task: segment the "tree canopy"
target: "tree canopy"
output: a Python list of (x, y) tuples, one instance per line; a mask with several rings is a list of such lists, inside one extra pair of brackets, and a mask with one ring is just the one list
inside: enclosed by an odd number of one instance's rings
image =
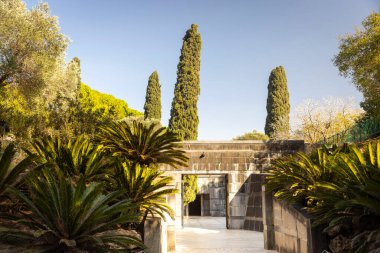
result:
[(9, 127), (10, 133), (21, 139), (28, 140), (31, 138), (47, 136), (59, 136), (66, 138), (81, 134), (88, 134), (93, 135), (97, 127), (106, 122), (116, 120), (120, 120), (129, 116), (141, 116), (142, 112), (129, 108), (126, 102), (111, 95), (102, 93), (92, 89), (85, 84), (79, 82), (79, 91), (77, 87), (71, 98), (60, 94), (51, 102), (39, 100), (35, 103), (29, 103), (19, 91), (16, 87), (6, 87), (0, 93), (0, 117), (6, 122)]
[(10, 85), (14, 85), (18, 86), (20, 90), (20, 94), (37, 95), (41, 89), (45, 88), (54, 78), (56, 71), (64, 65), (64, 58), (66, 49), (68, 45), (68, 39), (60, 31), (57, 17), (52, 16), (49, 10), (48, 5), (44, 3), (40, 3), (29, 11), (23, 1), (19, 0), (4, 0), (0, 2), (0, 18), (1, 16), (0, 29), (0, 88)]
[(372, 12), (362, 23), (362, 29), (358, 29), (354, 34), (344, 36), (341, 40), (339, 53), (334, 57), (334, 62), (343, 76), (352, 78), (352, 80), (359, 90), (363, 93), (364, 99), (361, 105), (368, 115), (380, 119), (380, 35), (380, 12)]
[(351, 99), (337, 98), (330, 97), (320, 100), (315, 100), (309, 99), (304, 101), (296, 107), (296, 112), (295, 116), (296, 122), (296, 129), (301, 138), (310, 143), (317, 143), (323, 141), (325, 141), (336, 134), (340, 134), (343, 138), (349, 130), (353, 127), (356, 122), (362, 115), (363, 111), (359, 108), (356, 107), (354, 101)]
[(249, 132), (239, 136), (235, 137), (234, 140), (265, 140), (263, 141), (269, 140), (269, 137), (263, 133), (261, 133), (255, 130), (251, 131), (253, 132)]

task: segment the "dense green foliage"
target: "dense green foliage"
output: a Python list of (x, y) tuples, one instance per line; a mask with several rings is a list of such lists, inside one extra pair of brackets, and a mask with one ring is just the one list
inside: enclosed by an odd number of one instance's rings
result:
[(94, 135), (97, 127), (110, 121), (122, 119), (129, 116), (140, 116), (141, 113), (128, 107), (128, 104), (124, 101), (107, 94), (101, 93), (92, 89), (87, 85), (78, 83), (76, 86), (76, 94), (70, 98), (59, 95), (50, 103), (30, 103), (20, 95), (17, 89), (6, 87), (0, 94), (0, 115), (10, 128), (10, 134), (14, 135), (17, 139), (29, 141), (29, 139), (49, 136), (67, 139), (80, 134)]
[(196, 195), (198, 192), (198, 176), (196, 175), (185, 175), (183, 178), (184, 185), (183, 194), (183, 200), (184, 206), (186, 206), (190, 203), (194, 201), (196, 199)]
[(1, 153), (0, 162), (0, 202), (3, 207), (4, 203), (1, 202), (6, 196), (6, 190), (10, 187), (15, 187), (21, 180), (25, 176), (25, 172), (31, 164), (31, 157), (25, 158), (15, 164), (14, 165), (17, 152), (13, 144), (9, 144)]
[(157, 214), (165, 220), (166, 220), (165, 214), (168, 214), (174, 220), (174, 212), (166, 202), (166, 196), (170, 194), (174, 194), (178, 192), (178, 190), (173, 188), (166, 188), (172, 181), (172, 177), (164, 176), (164, 172), (160, 172), (157, 168), (142, 166), (138, 164), (134, 166), (128, 166), (127, 163), (119, 163), (119, 171), (115, 178), (119, 189), (125, 189), (125, 197), (131, 200), (136, 205), (139, 207), (139, 211), (144, 214), (141, 224), (143, 225), (148, 214), (154, 215)]
[(285, 70), (281, 65), (272, 70), (269, 78), (268, 91), (267, 103), (266, 107), (267, 111), (267, 116), (265, 126), (265, 134), (274, 139), (279, 138), (288, 138), (290, 129), (289, 118), (290, 108), (289, 95)]
[(11, 132), (7, 134), (13, 135), (20, 140), (28, 140), (33, 137), (40, 136), (53, 135), (60, 136), (64, 135), (68, 136), (73, 135), (76, 120), (75, 116), (76, 112), (75, 107), (77, 99), (77, 94), (79, 94), (80, 76), (80, 68), (78, 59), (74, 59), (63, 68), (56, 72), (55, 80), (49, 83), (48, 87), (38, 95), (27, 95), (30, 93), (23, 93), (18, 85), (8, 85), (0, 90), (0, 116), (3, 122), (6, 123)]
[(13, 246), (17, 252), (24, 252), (28, 251), (39, 252), (111, 252), (117, 249), (126, 251), (131, 244), (143, 247), (142, 243), (137, 238), (127, 235), (117, 228), (117, 224), (121, 224), (133, 220), (127, 211), (134, 207), (129, 199), (115, 201), (121, 192), (111, 192), (103, 195), (103, 186), (98, 183), (87, 184), (83, 178), (76, 184), (62, 175), (57, 175), (48, 169), (43, 169), (40, 173), (30, 174), (27, 180), (29, 194), (27, 195), (14, 188), (9, 189), (17, 199), (23, 203), (27, 211), (21, 210), (14, 214), (9, 214), (7, 222), (0, 225), (0, 242)]
[(192, 24), (190, 29), (186, 33), (183, 39), (183, 44), (182, 46), (180, 60), (177, 67), (177, 81), (175, 85), (174, 96), (171, 109), (171, 116), (169, 122), (169, 130), (178, 136), (182, 140), (196, 140), (198, 135), (198, 126), (199, 122), (197, 105), (200, 92), (200, 63), (201, 41), (201, 37), (198, 31), (198, 25)]
[(90, 142), (89, 139), (82, 135), (69, 140), (63, 140), (56, 138), (49, 137), (35, 140), (32, 144), (32, 149), (28, 152), (34, 155), (38, 164), (50, 167), (56, 169), (58, 173), (62, 173), (66, 176), (71, 178), (76, 181), (83, 177), (85, 180), (98, 181), (105, 180), (114, 165), (112, 161), (108, 158), (101, 145)]
[(275, 161), (267, 178), (267, 188), (275, 192), (275, 197), (293, 203), (300, 204), (315, 217), (315, 224), (325, 224), (327, 231), (339, 229), (340, 233), (352, 238), (352, 252), (368, 252), (367, 244), (371, 244), (371, 240), (376, 240), (375, 234), (380, 235), (379, 225), (380, 217), (380, 142), (372, 142), (360, 149), (355, 145), (329, 150), (325, 148), (319, 148), (310, 155), (300, 154)]
[(251, 131), (253, 132), (249, 132), (244, 134), (240, 136), (235, 137), (234, 140), (262, 140), (266, 141), (269, 140), (269, 137), (266, 135), (255, 130)]
[(161, 121), (161, 86), (159, 82), (159, 77), (157, 71), (155, 71), (150, 75), (146, 92), (146, 95), (144, 107), (144, 118), (147, 119), (155, 119), (159, 121)]
[[(128, 252), (127, 248), (133, 245), (143, 247), (142, 243), (125, 229), (137, 229), (143, 235), (144, 223), (149, 214), (174, 218), (174, 212), (166, 202), (166, 195), (177, 193), (177, 189), (169, 186), (173, 178), (165, 176), (158, 169), (159, 165), (186, 166), (188, 159), (174, 135), (155, 122), (143, 123), (137, 120), (127, 121), (123, 120), (101, 128), (102, 132), (97, 139), (101, 144), (93, 143), (86, 135), (67, 140), (56, 138), (35, 139), (28, 157), (15, 165), (14, 156), (15, 152), (13, 146), (8, 146), (0, 160), (1, 183), (0, 199), (9, 198), (13, 200), (0, 208), (0, 243), (12, 252), (19, 252), (28, 249), (38, 252), (48, 251), (53, 252), (79, 252), (79, 250), (91, 252)], [(19, 182), (22, 188), (15, 189)], [(21, 181), (24, 177), (27, 181)]]
[(372, 12), (362, 23), (363, 27), (355, 33), (351, 35), (347, 35), (342, 38), (340, 44), (340, 51), (334, 59), (334, 63), (338, 67), (341, 74), (346, 77), (351, 77), (354, 83), (363, 94), (364, 100), (361, 104), (362, 107), (370, 117), (375, 117), (380, 119), (380, 61), (379, 57), (380, 51), (380, 45), (379, 41), (380, 37), (380, 12)]
[(80, 133), (84, 133), (91, 134), (95, 133), (96, 128), (101, 125), (106, 124), (114, 120), (120, 120), (126, 117), (131, 116), (141, 116), (141, 113), (133, 109), (129, 108), (127, 103), (124, 100), (118, 99), (111, 95), (102, 93), (92, 89), (88, 85), (82, 84), (81, 86), (79, 110), (78, 113), (78, 120), (80, 123), (80, 129), (77, 131)]

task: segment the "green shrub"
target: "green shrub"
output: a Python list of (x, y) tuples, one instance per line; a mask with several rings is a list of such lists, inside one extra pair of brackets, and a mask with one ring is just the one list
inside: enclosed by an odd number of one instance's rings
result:
[(7, 220), (0, 225), (0, 242), (6, 245), (11, 245), (20, 251), (47, 252), (107, 252), (119, 250), (127, 250), (131, 244), (144, 247), (140, 240), (135, 237), (127, 235), (120, 230), (117, 225), (132, 221), (136, 218), (126, 214), (128, 210), (134, 207), (129, 200), (116, 201), (121, 194), (120, 192), (112, 192), (102, 195), (103, 187), (100, 183), (86, 183), (83, 176), (75, 185), (70, 178), (60, 175), (51, 170), (45, 168), (38, 172), (28, 177), (29, 195), (25, 194), (15, 188), (11, 188), (10, 192), (25, 205), (25, 209), (7, 217)]

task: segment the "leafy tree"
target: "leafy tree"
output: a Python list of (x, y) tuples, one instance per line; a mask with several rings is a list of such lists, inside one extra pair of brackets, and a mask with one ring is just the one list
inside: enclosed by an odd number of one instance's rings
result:
[[(92, 89), (87, 85), (74, 82), (79, 80), (78, 73), (79, 69), (75, 69), (76, 75), (71, 74), (74, 80), (70, 81), (74, 91), (72, 94), (64, 93), (58, 93), (54, 100), (50, 102), (39, 100), (36, 102), (30, 102), (14, 87), (6, 87), (0, 91), (0, 116), (7, 124), (10, 130), (10, 134), (14, 134), (17, 139), (26, 143), (31, 140), (29, 139), (50, 136), (68, 140), (80, 134), (85, 134), (93, 136), (97, 127), (110, 121), (119, 120), (131, 115), (141, 115), (141, 113), (128, 107), (128, 104), (124, 101), (107, 94), (101, 93)], [(68, 83), (72, 78), (67, 78)], [(78, 84), (80, 89), (78, 92)]]
[(78, 134), (79, 123), (78, 112), (80, 108), (81, 74), (80, 64), (80, 60), (75, 57), (68, 63), (66, 68), (59, 79), (61, 80), (58, 89), (58, 85), (54, 86), (57, 89), (50, 89), (50, 92), (56, 93), (56, 95), (52, 102), (48, 103), (47, 108), (48, 117), (47, 124), (47, 128), (50, 129), (48, 135), (53, 136), (60, 136), (61, 138), (68, 139)]
[(192, 24), (190, 29), (186, 33), (183, 39), (183, 43), (181, 51), (180, 61), (177, 67), (177, 81), (175, 85), (174, 96), (171, 109), (171, 117), (169, 121), (169, 130), (178, 136), (182, 140), (196, 140), (198, 135), (198, 128), (199, 120), (197, 110), (197, 104), (200, 93), (200, 79), (199, 75), (200, 71), (201, 36), (198, 32), (198, 25)]
[(251, 131), (253, 132), (246, 133), (240, 136), (238, 136), (233, 140), (265, 140), (263, 141), (269, 140), (269, 137), (266, 135), (255, 130)]
[(161, 122), (161, 86), (159, 82), (159, 77), (157, 71), (155, 71), (150, 75), (147, 88), (145, 101), (144, 108), (144, 118), (147, 119), (156, 119)]
[(334, 62), (343, 76), (352, 78), (354, 83), (363, 94), (364, 100), (361, 104), (362, 107), (370, 117), (380, 118), (380, 62), (379, 58), (380, 50), (380, 45), (379, 40), (380, 36), (380, 32), (379, 28), (380, 24), (380, 12), (372, 12), (362, 23), (362, 29), (358, 29), (354, 34), (344, 36), (340, 42), (340, 52), (334, 57)]
[(128, 107), (124, 101), (117, 99), (110, 95), (100, 93), (93, 90), (81, 83), (79, 58), (75, 58), (67, 64), (65, 60), (65, 56), (68, 40), (60, 31), (57, 18), (51, 15), (47, 4), (41, 3), (29, 11), (21, 0), (5, 0), (0, 2), (0, 102), (0, 118), (8, 127), (11, 132), (7, 133), (26, 144), (32, 138), (44, 136), (58, 136), (65, 139), (69, 139), (79, 134), (94, 134), (96, 127), (108, 120), (118, 120), (131, 115), (140, 115), (141, 113)]
[(298, 134), (307, 142), (312, 143), (317, 143), (322, 141), (326, 142), (329, 137), (339, 134), (337, 137), (344, 138), (352, 127), (353, 127), (362, 114), (362, 110), (360, 108), (356, 108), (353, 100), (350, 99), (336, 98), (331, 97), (323, 100), (306, 100), (296, 107), (297, 130), (299, 130)]
[(21, 0), (5, 0), (0, 2), (0, 15), (1, 19), (0, 26), (0, 88), (10, 85), (16, 85), (20, 90), (21, 94), (27, 94), (28, 96), (37, 95), (39, 91), (49, 84), (57, 69), (59, 69), (64, 62), (65, 51), (68, 45), (68, 40), (60, 31), (57, 17), (51, 16), (47, 3), (41, 3), (29, 11)]
[(20, 210), (7, 218), (0, 226), (0, 242), (9, 247), (10, 252), (24, 252), (28, 251), (39, 252), (96, 252), (127, 251), (132, 244), (140, 247), (144, 247), (139, 239), (128, 234), (123, 230), (119, 229), (117, 225), (136, 220), (127, 211), (134, 207), (129, 200), (116, 201), (121, 192), (113, 192), (103, 195), (103, 185), (98, 183), (87, 183), (83, 178), (76, 184), (72, 183), (71, 179), (54, 173), (48, 169), (44, 169), (40, 172), (28, 178), (29, 195), (13, 188), (9, 191), (25, 205), (26, 210)]
[(116, 120), (120, 120), (126, 117), (131, 116), (138, 116), (142, 115), (139, 111), (129, 108), (127, 103), (124, 100), (118, 99), (111, 95), (102, 93), (92, 89), (88, 86), (82, 83), (81, 86), (79, 110), (76, 118), (79, 120), (78, 133), (95, 134), (96, 128), (108, 122)]
[(265, 127), (265, 134), (274, 139), (279, 138), (287, 138), (289, 135), (290, 126), (289, 123), (289, 115), (290, 111), (289, 94), (287, 85), (287, 81), (285, 73), (283, 66), (279, 66), (272, 70), (269, 78), (268, 91), (267, 103), (266, 107), (267, 111), (267, 115)]
[(3, 88), (0, 92), (0, 116), (6, 122), (10, 129), (11, 133), (15, 134), (17, 139), (27, 141), (32, 138), (42, 136), (59, 136), (65, 138), (69, 138), (74, 136), (76, 123), (79, 121), (75, 118), (78, 101), (78, 89), (80, 78), (80, 69), (78, 60), (74, 59), (61, 69), (56, 69), (55, 75), (47, 86), (48, 92), (44, 89), (37, 95), (31, 97), (26, 94), (22, 94), (18, 86), (10, 85)]

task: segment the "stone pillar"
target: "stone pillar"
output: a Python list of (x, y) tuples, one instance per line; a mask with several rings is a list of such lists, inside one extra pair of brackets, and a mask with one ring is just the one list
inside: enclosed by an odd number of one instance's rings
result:
[(174, 220), (167, 216), (167, 227), (166, 231), (167, 243), (167, 251), (175, 251), (176, 247), (176, 229), (182, 229), (182, 209), (181, 186), (181, 174), (173, 172), (165, 172), (165, 176), (171, 176), (173, 179), (171, 186), (176, 188), (178, 192), (176, 194), (172, 194), (167, 196), (167, 201), (168, 205), (172, 208), (175, 213)]
[(268, 192), (267, 193), (266, 188), (264, 184), (262, 187), (262, 200), (263, 222), (264, 244), (264, 249), (268, 250), (272, 250), (275, 249), (275, 232), (274, 223), (273, 202), (273, 197), (272, 192)]
[(228, 184), (227, 188), (228, 196), (228, 217), (229, 221), (228, 224), (228, 228), (233, 229), (244, 229), (244, 222), (246, 214), (248, 195), (246, 192), (246, 183), (247, 179), (252, 172), (235, 171), (228, 174)]
[[(176, 242), (176, 235), (175, 230), (176, 224), (175, 226), (175, 222), (173, 219), (172, 221), (170, 217), (167, 217), (168, 224), (167, 227), (167, 251), (173, 251), (175, 250)], [(167, 198), (168, 205), (171, 206), (174, 211), (176, 209), (174, 209), (176, 202), (176, 194), (171, 194), (173, 195), (168, 195)]]
[(151, 253), (166, 253), (167, 251), (167, 230), (166, 223), (160, 218), (149, 218), (145, 221), (144, 228), (144, 243), (147, 247), (148, 248), (144, 252)]

